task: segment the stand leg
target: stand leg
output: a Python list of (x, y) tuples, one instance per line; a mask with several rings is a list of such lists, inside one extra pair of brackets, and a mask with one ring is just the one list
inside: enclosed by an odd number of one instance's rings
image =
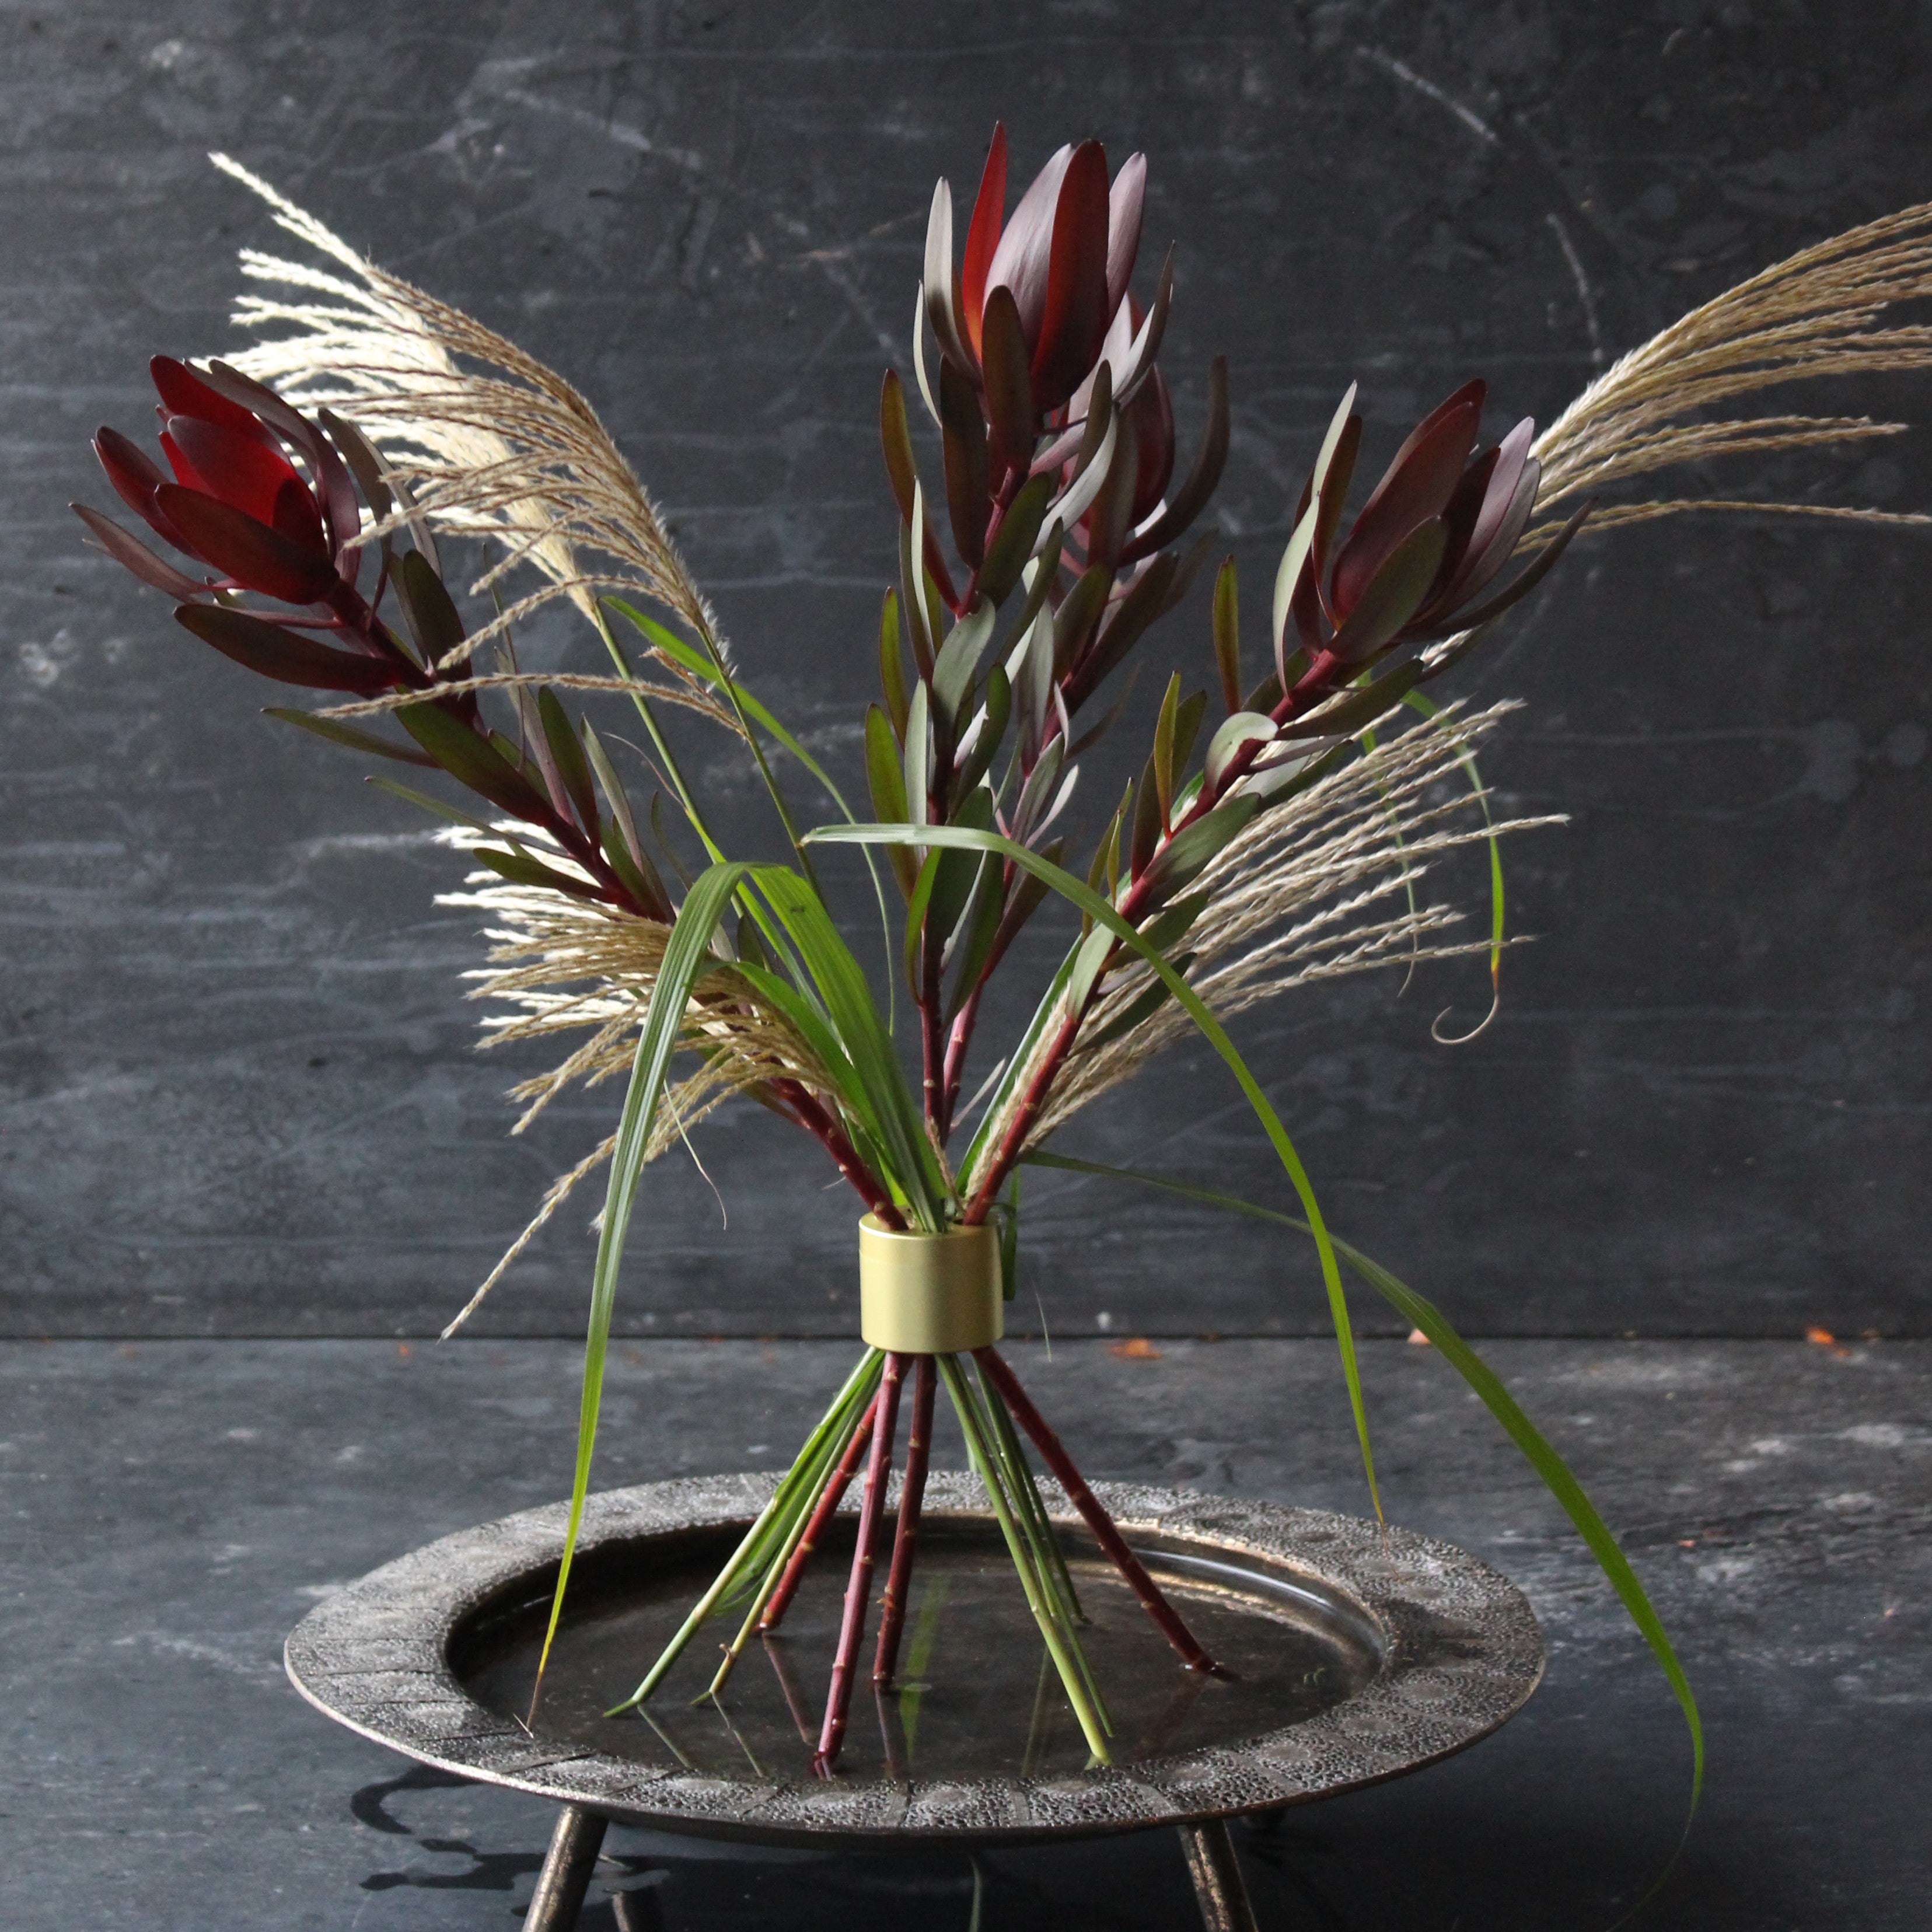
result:
[(1257, 1932), (1256, 1924), (1228, 1828), (1225, 1820), (1214, 1820), (1204, 1823), (1184, 1825), (1178, 1828), (1206, 1932)]
[(607, 1820), (573, 1806), (565, 1806), (559, 1816), (524, 1923), (525, 1932), (574, 1932), (607, 1828)]

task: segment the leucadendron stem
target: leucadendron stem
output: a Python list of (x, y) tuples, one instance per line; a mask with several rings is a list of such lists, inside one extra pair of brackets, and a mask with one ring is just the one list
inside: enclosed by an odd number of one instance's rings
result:
[(1188, 1668), (1214, 1674), (1220, 1668), (1196, 1640), (1120, 1534), (1109, 1514), (1095, 1497), (1069, 1454), (997, 1351), (990, 1346), (975, 1351), (975, 1359), (1040, 1450), (1043, 1460), (1146, 1611)]

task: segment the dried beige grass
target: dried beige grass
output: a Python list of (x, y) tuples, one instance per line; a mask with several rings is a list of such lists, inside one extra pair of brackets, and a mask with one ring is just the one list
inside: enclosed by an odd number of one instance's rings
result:
[[(587, 402), (565, 379), (464, 313), (380, 268), (249, 170), (218, 153), (214, 164), (264, 200), (278, 225), (333, 268), (243, 249), (243, 275), (280, 293), (242, 296), (232, 320), (266, 339), (235, 357), (236, 365), (304, 409), (326, 406), (352, 419), (405, 481), (432, 528), (489, 540), (500, 554), (470, 587), (477, 596), (491, 592), (520, 565), (530, 564), (547, 580), (476, 630), (448, 662), (459, 660), (553, 600), (566, 596), (602, 628), (597, 598), (611, 591), (643, 596), (723, 651), (715, 615), (682, 560), (655, 505)], [(680, 700), (732, 725), (730, 714), (681, 667), (660, 656)], [(400, 508), (377, 529), (403, 527), (409, 514)]]
[[(1932, 298), (1932, 202), (1918, 204), (1834, 236), (1774, 264), (1687, 314), (1618, 360), (1586, 388), (1535, 441), (1533, 451), (1544, 466), (1537, 506), (1539, 514), (1612, 484), (1710, 458), (1812, 447), (1840, 446), (1898, 434), (1911, 425), (1865, 417), (1779, 414), (1712, 418), (1706, 412), (1743, 397), (1809, 379), (1915, 371), (1932, 367), (1932, 325), (1887, 322), (1887, 312), (1900, 304)], [(1670, 496), (1607, 506), (1594, 513), (1592, 527), (1603, 529), (1694, 510), (1766, 512), (1894, 525), (1932, 524), (1932, 514), (1805, 502)], [(1525, 542), (1540, 548), (1560, 526), (1555, 519), (1534, 526)]]
[[(1469, 787), (1462, 762), (1517, 704), (1507, 701), (1467, 716), (1454, 706), (1377, 742), (1299, 794), (1262, 813), (1218, 855), (1191, 890), (1208, 892), (1209, 903), (1175, 952), (1193, 956), (1184, 976), (1217, 1017), (1228, 1017), (1300, 986), (1438, 958), (1488, 952), (1490, 941), (1445, 937), (1464, 916), (1453, 906), (1416, 902), (1412, 888), (1441, 856), (1488, 838), (1566, 821), (1556, 815), (1509, 818), (1491, 825), (1483, 815), (1486, 796)], [(1151, 968), (1136, 958), (1109, 974), (1027, 1136), (1036, 1145), (1079, 1110), (1192, 1030), (1192, 1022), (1172, 999), (1111, 1040), (1102, 1037), (1154, 982)], [(1010, 1116), (1028, 1087), (1029, 1068), (1007, 1084), (1002, 1114)], [(1004, 1139), (1004, 1118), (980, 1140), (989, 1153)], [(1045, 1053), (1050, 1028), (1042, 1030), (1035, 1060)]]
[[(575, 1084), (589, 1088), (627, 1076), (671, 928), (625, 911), (547, 889), (508, 884), (490, 872), (469, 874), (466, 890), (438, 896), (437, 904), (481, 908), (488, 916), (489, 964), (463, 976), (475, 983), (471, 995), (496, 1007), (483, 1021), (484, 1046), (587, 1034), (558, 1063), (509, 1090), (524, 1108), (511, 1131), (520, 1134), (550, 1102)], [(697, 1069), (671, 1084), (645, 1150), (645, 1162), (657, 1159), (724, 1100), (784, 1079), (836, 1101), (836, 1088), (812, 1048), (786, 1018), (762, 1003), (748, 981), (722, 958), (698, 980), (686, 1008), (678, 1050), (698, 1058)], [(460, 1327), (581, 1181), (608, 1161), (616, 1144), (613, 1135), (552, 1184), (531, 1220), (445, 1333)], [(530, 838), (526, 827), (504, 826), (559, 871), (576, 872), (567, 856)], [(466, 852), (487, 842), (484, 833), (453, 827), (439, 835), (444, 843)]]

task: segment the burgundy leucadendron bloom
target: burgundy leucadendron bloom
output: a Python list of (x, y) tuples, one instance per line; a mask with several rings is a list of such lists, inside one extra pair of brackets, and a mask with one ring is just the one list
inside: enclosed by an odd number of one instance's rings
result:
[[(1474, 454), (1486, 386), (1480, 379), (1460, 387), (1413, 430), (1339, 544), (1341, 516), (1360, 439), (1361, 418), (1351, 412), (1354, 390), (1345, 398), (1296, 510), (1294, 537), (1283, 562), (1292, 597), (1280, 617), (1292, 616), (1292, 639), (1316, 672), (1360, 665), (1394, 650), (1481, 626), (1526, 594), (1550, 568), (1592, 506), (1587, 502), (1526, 569), (1501, 590), (1481, 599), (1515, 552), (1534, 508), (1541, 469), (1532, 450), (1536, 424), (1525, 417), (1497, 444)], [(1277, 670), (1288, 681), (1288, 626), (1277, 621)]]
[(1097, 140), (1060, 148), (1024, 191), (1010, 220), (1004, 217), (1007, 147), (1003, 126), (996, 126), (970, 221), (957, 286), (958, 314), (953, 322), (950, 221), (940, 249), (928, 241), (928, 310), (938, 296), (942, 348), (963, 347), (962, 368), (977, 375), (988, 353), (988, 313), (998, 290), (1007, 290), (1017, 319), (1035, 409), (1043, 415), (1065, 404), (1099, 358), (1110, 326), (1126, 295), (1139, 244), (1146, 175), (1144, 156), (1132, 155), (1109, 186), (1105, 149)]
[[(353, 589), (359, 566), (360, 511), (349, 471), (326, 436), (270, 392), (220, 366), (205, 376), (175, 359), (157, 356), (149, 366), (159, 396), (160, 441), (172, 478), (124, 435), (104, 426), (93, 443), (106, 476), (124, 502), (167, 542), (216, 573), (220, 583), (301, 606), (332, 602)], [(135, 573), (178, 596), (206, 595), (211, 584), (188, 578), (127, 537), (93, 513), (80, 512), (92, 530)], [(311, 472), (305, 477), (284, 453), (283, 436), (302, 454)]]

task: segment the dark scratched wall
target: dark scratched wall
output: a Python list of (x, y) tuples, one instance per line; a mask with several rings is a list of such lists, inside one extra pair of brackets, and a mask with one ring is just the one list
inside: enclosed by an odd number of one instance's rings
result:
[[(1029, 168), (1068, 137), (1149, 154), (1148, 254), (1178, 242), (1179, 292), (1165, 353), (1185, 439), (1198, 422), (1208, 358), (1232, 357), (1235, 431), (1220, 524), (1244, 568), (1252, 640), (1292, 492), (1340, 390), (1360, 378), (1376, 454), (1465, 376), (1485, 375), (1502, 412), (1551, 416), (1606, 359), (1734, 280), (1816, 238), (1932, 194), (1932, 10), (1787, 0), (1296, 6), (515, 4), (99, 4), (0, 7), (0, 320), (4, 971), (0, 973), (0, 1324), (14, 1334), (414, 1333), (441, 1322), (616, 1106), (608, 1089), (507, 1138), (507, 1059), (476, 1055), (460, 973), (479, 958), (476, 915), (434, 904), (455, 873), (406, 808), (362, 786), (356, 761), (260, 719), (263, 695), (80, 542), (64, 501), (104, 496), (85, 440), (101, 420), (141, 428), (146, 356), (230, 347), (236, 247), (271, 238), (263, 212), (204, 158), (228, 149), (393, 267), (504, 329), (584, 387), (666, 506), (759, 691), (851, 778), (892, 529), (872, 424), (881, 365), (904, 362), (925, 206), (937, 174), (968, 194), (996, 116)], [(1505, 804), (1571, 818), (1513, 850), (1503, 1010), (1478, 1040), (1443, 1047), (1486, 1003), (1477, 964), (1310, 992), (1251, 1017), (1241, 1034), (1341, 1228), (1483, 1333), (1924, 1333), (1932, 687), (1932, 534), (1706, 517), (1584, 542), (1464, 686), (1523, 704), (1488, 759)], [(620, 1324), (658, 1333), (841, 1331), (851, 1324), (852, 1206), (803, 1141), (749, 1108), (704, 1130), (706, 1180), (681, 1156), (652, 1174)], [(1318, 1330), (1323, 1306), (1306, 1252), (1241, 1223), (1057, 1175), (1029, 1182), (1022, 1325), (1088, 1331)], [(1066, 1148), (1281, 1199), (1280, 1174), (1218, 1064), (1184, 1049), (1067, 1132)], [(1734, 467), (1692, 480), (1708, 490), (1932, 508), (1932, 442), (1916, 434), (1865, 454)], [(585, 1302), (588, 1201), (503, 1285), (482, 1321), (498, 1332), (568, 1332)], [(690, 748), (738, 847), (770, 849), (760, 803), (718, 745)], [(1932, 377), (1799, 399), (1932, 420)], [(1148, 650), (1208, 680), (1201, 591)], [(592, 666), (591, 643), (561, 620), (525, 640), (538, 664)], [(1452, 882), (1484, 917), (1480, 867)]]

